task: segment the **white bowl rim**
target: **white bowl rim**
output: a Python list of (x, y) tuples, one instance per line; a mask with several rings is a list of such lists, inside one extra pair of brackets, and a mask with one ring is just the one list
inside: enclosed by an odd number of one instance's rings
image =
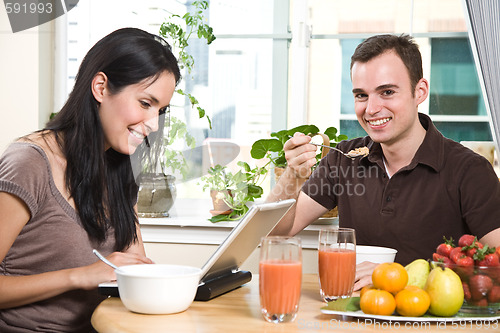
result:
[[(121, 266), (114, 272), (118, 275), (126, 277), (156, 278), (169, 279), (173, 278), (199, 276), (201, 273), (201, 269), (193, 266), (184, 265), (162, 264), (136, 264), (134, 265), (127, 265)], [(187, 270), (182, 273), (174, 273), (156, 272), (156, 274), (149, 274), (142, 272), (135, 271), (141, 267), (145, 266), (153, 266), (162, 268), (173, 269), (178, 269)]]
[(356, 248), (356, 253), (359, 253), (365, 255), (372, 255), (391, 254), (396, 254), (398, 251), (395, 249), (386, 247), (376, 246), (361, 245), (357, 245)]

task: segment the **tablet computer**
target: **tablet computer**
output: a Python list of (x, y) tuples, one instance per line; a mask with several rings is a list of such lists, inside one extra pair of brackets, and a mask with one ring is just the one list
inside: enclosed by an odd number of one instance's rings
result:
[(253, 205), (245, 215), (234, 228), (213, 254), (202, 267), (201, 282), (209, 280), (215, 276), (223, 275), (224, 273), (237, 270), (241, 265), (251, 254), (260, 243), (262, 237), (267, 236), (293, 204), (296, 200), (287, 200), (269, 203), (265, 203)]
[[(213, 254), (201, 268), (202, 272), (197, 294), (194, 300), (208, 300), (238, 287), (251, 280), (251, 273), (239, 269), (241, 265), (259, 245), (262, 237), (267, 236), (291, 207), (295, 202), (294, 198), (275, 202), (256, 204), (250, 207), (249, 211), (245, 214)], [(99, 285), (99, 291), (103, 294), (119, 297), (116, 282), (114, 283), (104, 283)]]

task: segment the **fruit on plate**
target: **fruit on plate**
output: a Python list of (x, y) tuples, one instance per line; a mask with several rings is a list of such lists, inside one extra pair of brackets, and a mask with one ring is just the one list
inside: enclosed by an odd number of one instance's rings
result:
[(430, 304), (430, 297), (428, 293), (424, 290), (416, 286), (412, 285), (407, 285), (404, 289), (397, 293), (395, 297), (396, 305), (396, 310), (400, 315), (404, 316), (415, 317), (419, 317), (425, 314), (429, 308)]
[(455, 315), (461, 309), (464, 299), (464, 290), (459, 276), (452, 270), (450, 268), (438, 266), (432, 269), (429, 275), (424, 290), (430, 295), (430, 304), (429, 311), (432, 315), (447, 317)]
[(430, 266), (428, 261), (423, 259), (417, 259), (405, 266), (405, 268), (408, 274), (408, 279), (407, 286), (416, 286), (422, 289), (424, 288), (430, 271)]
[(388, 316), (393, 314), (396, 308), (396, 302), (394, 296), (389, 292), (385, 290), (375, 289), (368, 289), (363, 295), (360, 299), (360, 307), (363, 312), (367, 314), (371, 314)]
[(360, 297), (362, 297), (367, 291), (373, 289), (377, 289), (372, 285), (374, 284), (369, 284), (365, 286), (360, 290)]
[(408, 280), (408, 274), (405, 268), (400, 264), (395, 262), (393, 263), (382, 263), (377, 265), (374, 270), (372, 274), (372, 283), (375, 288), (384, 290), (395, 295), (398, 292), (402, 290), (406, 287)]

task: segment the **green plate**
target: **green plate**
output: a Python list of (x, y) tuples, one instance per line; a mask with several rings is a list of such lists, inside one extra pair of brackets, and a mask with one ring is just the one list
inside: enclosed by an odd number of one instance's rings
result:
[(494, 321), (500, 319), (500, 313), (492, 314), (470, 314), (458, 312), (454, 317), (440, 317), (434, 316), (428, 313), (420, 317), (406, 317), (396, 314), (388, 316), (367, 314), (361, 311), (359, 304), (360, 298), (358, 297), (352, 297), (350, 298), (329, 302), (327, 306), (321, 308), (321, 312), (325, 314), (348, 316), (359, 318), (364, 318), (394, 321), (410, 321), (433, 322), (471, 321), (477, 320), (482, 321)]

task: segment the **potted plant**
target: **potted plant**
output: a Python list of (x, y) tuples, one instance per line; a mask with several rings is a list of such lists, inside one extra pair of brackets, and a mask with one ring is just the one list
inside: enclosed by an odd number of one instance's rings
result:
[(214, 210), (210, 212), (215, 216), (209, 219), (212, 222), (236, 220), (240, 218), (249, 210), (247, 203), (261, 197), (263, 193), (263, 189), (259, 184), (263, 176), (267, 175), (267, 169), (260, 167), (251, 168), (248, 163), (240, 161), (236, 164), (242, 169), (233, 174), (227, 167), (219, 165), (210, 167), (206, 176), (200, 177), (203, 183), (203, 191), (210, 189), (211, 195), (214, 205)]
[[(274, 167), (274, 171), (277, 181), (287, 166), (284, 149), (283, 149), (285, 142), (289, 140), (297, 132), (299, 132), (312, 137), (318, 135), (322, 136), (324, 145), (328, 145), (332, 147), (336, 147), (337, 143), (348, 138), (346, 135), (338, 134), (338, 130), (334, 127), (329, 127), (322, 134), (316, 125), (301, 125), (288, 130), (283, 130), (271, 133), (271, 138), (265, 139), (259, 139), (252, 144), (251, 153), (252, 158), (257, 159), (267, 158), (268, 161), (263, 168), (269, 168)], [(320, 151), (316, 156), (316, 163), (313, 169), (317, 166), (322, 157), (326, 156), (326, 148), (321, 147)], [(336, 208), (322, 215), (327, 218), (337, 216), (339, 211)]]
[[(195, 142), (194, 138), (187, 132), (186, 124), (175, 117), (171, 117), (169, 110), (166, 114), (165, 127), (156, 133), (150, 134), (151, 142), (146, 146), (145, 151), (137, 153), (143, 154), (142, 160), (145, 161), (141, 168), (137, 181), (139, 185), (138, 203), (138, 217), (169, 217), (168, 212), (173, 205), (175, 201), (177, 193), (175, 183), (176, 178), (175, 175), (179, 174), (185, 178), (188, 172), (188, 167), (185, 159), (181, 151), (171, 148), (174, 143), (180, 141), (185, 142), (188, 148), (194, 148)], [(166, 129), (167, 133), (163, 133)]]
[[(268, 163), (263, 167), (268, 167), (272, 166), (283, 169), (286, 168), (287, 162), (283, 148), (286, 141), (288, 141), (297, 132), (303, 133), (310, 136), (321, 135), (328, 140), (327, 142), (331, 147), (335, 147), (338, 142), (348, 139), (346, 135), (338, 134), (338, 130), (334, 127), (328, 127), (322, 134), (316, 125), (302, 125), (294, 128), (271, 133), (271, 138), (265, 139), (259, 139), (252, 144), (251, 153), (252, 158), (257, 159), (268, 158)], [(316, 157), (318, 163), (321, 158), (323, 148), (319, 152)]]
[[(179, 119), (170, 115), (168, 110), (164, 129), (158, 134), (168, 133), (159, 141), (163, 144), (147, 148), (149, 158), (143, 167), (138, 178), (139, 187), (138, 208), (138, 216), (143, 217), (167, 217), (169, 209), (173, 206), (176, 196), (175, 178), (174, 173), (179, 172), (185, 179), (189, 170), (182, 152), (172, 148), (172, 144), (181, 138), (185, 141), (188, 148), (194, 148), (195, 141), (188, 131), (185, 123)], [(178, 62), (180, 68), (185, 70), (190, 74), (194, 67), (194, 58), (187, 50), (190, 40), (195, 34), (198, 38), (206, 40), (207, 44), (211, 44), (216, 38), (211, 27), (205, 23), (204, 12), (208, 7), (208, 1), (194, 1), (191, 5), (194, 10), (181, 16), (176, 14), (171, 15), (166, 22), (161, 25), (159, 34), (168, 40), (172, 45), (174, 52), (178, 52)], [(192, 108), (197, 110), (199, 118), (206, 117), (211, 129), (210, 119), (195, 97), (178, 88), (176, 92), (186, 97)]]

